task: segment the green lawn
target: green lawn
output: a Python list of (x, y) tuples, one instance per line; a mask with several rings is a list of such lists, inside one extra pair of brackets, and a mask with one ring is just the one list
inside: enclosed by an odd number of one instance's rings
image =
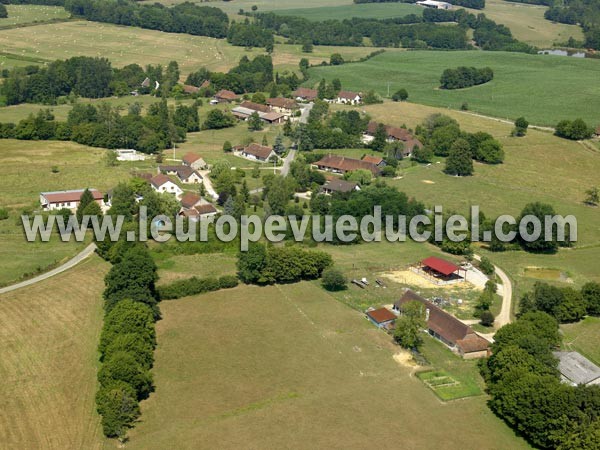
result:
[[(158, 343), (154, 373), (156, 392), (143, 402), (141, 422), (131, 432), (127, 448), (191, 448), (201, 441), (203, 446), (223, 448), (305, 448), (308, 441), (313, 448), (334, 447), (338, 448), (397, 447), (397, 441), (386, 434), (371, 432), (385, 424), (401, 437), (403, 448), (430, 448), (442, 441), (447, 448), (484, 448), (492, 441), (497, 448), (525, 448), (526, 444), (488, 410), (483, 396), (441, 406), (436, 397), (411, 373), (412, 369), (398, 364), (392, 356), (399, 351), (386, 334), (376, 329), (361, 314), (347, 308), (310, 282), (264, 288), (248, 286), (162, 303), (163, 319), (157, 323)], [(435, 427), (424, 431), (423, 423), (436, 423)]]
[(292, 9), (278, 9), (273, 11), (280, 15), (301, 17), (313, 21), (338, 20), (350, 19), (354, 17), (380, 19), (403, 17), (410, 14), (422, 15), (423, 8), (416, 5), (404, 3), (376, 3), (372, 4), (358, 4), (334, 6), (324, 6), (309, 8), (304, 7)]
[(6, 5), (8, 16), (7, 18), (0, 18), (0, 28), (18, 25), (23, 25), (38, 22), (43, 22), (70, 18), (70, 14), (63, 7), (36, 5)]
[(600, 318), (596, 317), (589, 317), (577, 323), (571, 324), (564, 324), (560, 326), (563, 333), (563, 345), (566, 350), (573, 350), (578, 351), (600, 366), (600, 349), (597, 344), (600, 340)]
[[(600, 121), (600, 103), (590, 100), (600, 95), (600, 80), (597, 75), (600, 70), (600, 60), (500, 52), (466, 51), (410, 51), (406, 52), (387, 52), (363, 63), (326, 67), (318, 67), (310, 69), (311, 80), (306, 85), (315, 85), (322, 77), (327, 79), (340, 78), (345, 89), (365, 92), (372, 88), (385, 97), (388, 92), (392, 93), (401, 88), (407, 88), (412, 102), (458, 110), (465, 101), (471, 111), (502, 118), (514, 119), (524, 115), (531, 123), (554, 126), (559, 120), (581, 117), (595, 127)], [(439, 90), (439, 79), (444, 69), (458, 66), (492, 67), (495, 78), (486, 84), (459, 90)]]

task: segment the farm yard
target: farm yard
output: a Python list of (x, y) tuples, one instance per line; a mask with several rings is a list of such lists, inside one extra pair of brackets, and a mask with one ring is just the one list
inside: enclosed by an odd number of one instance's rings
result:
[[(365, 424), (387, 423), (401, 434), (404, 448), (425, 448), (444, 438), (448, 448), (487, 446), (492, 440), (498, 448), (526, 448), (525, 444), (491, 414), (485, 405), (485, 397), (476, 397), (464, 402), (450, 403), (441, 408), (435, 395), (415, 377), (409, 376), (414, 368), (401, 365), (392, 358), (398, 349), (390, 343), (389, 337), (369, 324), (360, 313), (350, 310), (310, 283), (261, 288), (247, 286), (161, 304), (164, 317), (158, 324), (159, 346), (154, 370), (157, 389), (150, 399), (142, 404), (144, 420), (131, 433), (128, 448), (140, 448), (172, 446), (183, 447), (202, 440), (206, 445), (227, 448), (243, 446), (266, 448), (298, 446), (310, 440), (312, 446), (361, 447), (376, 445), (383, 448), (396, 447), (398, 443), (379, 433), (371, 433)], [(424, 423), (437, 423), (426, 433), (421, 432)], [(456, 421), (452, 419), (459, 412), (466, 420)], [(441, 360), (442, 370), (452, 370)]]
[[(600, 87), (597, 75), (600, 65), (600, 60), (544, 55), (531, 55), (515, 53), (470, 51), (411, 51), (385, 53), (362, 63), (329, 67), (317, 67), (310, 69), (311, 80), (305, 84), (311, 87), (324, 78), (329, 81), (338, 77), (345, 89), (365, 92), (372, 88), (383, 96), (396, 92), (400, 88), (408, 89), (410, 102), (458, 110), (466, 102), (470, 111), (504, 119), (514, 119), (524, 115), (532, 124), (553, 126), (562, 119), (574, 119), (580, 117), (595, 125), (600, 123), (600, 104), (589, 100), (600, 94)], [(464, 89), (450, 90), (439, 89), (441, 73), (447, 68), (454, 68), (459, 66), (490, 67), (494, 72), (494, 79), (486, 84)], [(560, 96), (551, 93), (562, 92)]]

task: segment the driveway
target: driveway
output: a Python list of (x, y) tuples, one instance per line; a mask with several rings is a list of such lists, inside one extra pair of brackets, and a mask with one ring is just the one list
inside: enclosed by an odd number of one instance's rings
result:
[(0, 294), (7, 293), (24, 287), (32, 285), (61, 273), (73, 267), (93, 254), (96, 249), (96, 245), (92, 243), (89, 245), (82, 251), (70, 260), (56, 268), (45, 273), (25, 281), (9, 286), (0, 289)]
[(298, 121), (305, 124), (308, 122), (309, 115), (314, 105), (312, 102), (307, 104), (301, 109), (301, 115)]

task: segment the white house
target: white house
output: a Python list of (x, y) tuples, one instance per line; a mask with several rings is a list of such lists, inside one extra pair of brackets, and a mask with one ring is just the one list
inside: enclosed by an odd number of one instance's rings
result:
[(150, 183), (152, 187), (156, 192), (163, 193), (169, 193), (174, 195), (178, 198), (182, 195), (183, 191), (180, 187), (169, 179), (169, 177), (164, 174), (158, 174), (151, 179)]
[(160, 165), (159, 168), (160, 172), (170, 175), (176, 175), (182, 183), (187, 184), (195, 184), (203, 182), (203, 177), (194, 169), (190, 167), (185, 165), (174, 166)]
[(341, 104), (359, 105), (362, 101), (362, 98), (360, 94), (349, 91), (340, 91), (335, 101), (336, 103)]
[(272, 157), (276, 157), (276, 153), (274, 151), (271, 147), (264, 146), (254, 143), (242, 149), (239, 155), (247, 159), (262, 162), (266, 162)]
[[(57, 210), (65, 208), (75, 210), (79, 205), (81, 196), (85, 189), (79, 189), (76, 190), (44, 192), (40, 193), (40, 203), (43, 210)], [(89, 189), (95, 200), (103, 210), (105, 206), (103, 194), (95, 189)]]

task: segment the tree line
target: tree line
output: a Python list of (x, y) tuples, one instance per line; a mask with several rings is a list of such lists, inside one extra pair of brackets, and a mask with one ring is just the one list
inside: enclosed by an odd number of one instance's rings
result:
[[(166, 67), (149, 65), (144, 69), (137, 64), (131, 64), (121, 68), (113, 68), (107, 58), (81, 56), (52, 62), (45, 67), (29, 66), (1, 71), (4, 81), (0, 87), (0, 99), (7, 105), (26, 103), (56, 104), (70, 100), (77, 96), (89, 98), (100, 98), (129, 95), (133, 91), (142, 94), (154, 93), (165, 97), (173, 94), (173, 88), (178, 84), (180, 73), (178, 63), (172, 60)], [(147, 77), (147, 86), (142, 84)], [(155, 89), (156, 83), (160, 84), (158, 90)]]
[(494, 335), (493, 355), (481, 365), (481, 372), (486, 382), (491, 399), (488, 404), (493, 411), (533, 445), (540, 448), (568, 450), (598, 448), (600, 433), (600, 389), (596, 386), (571, 386), (562, 382), (557, 368), (558, 362), (552, 352), (560, 347), (561, 339), (557, 320), (544, 312), (536, 311), (522, 314), (516, 322), (504, 326)]
[(6, 123), (0, 124), (0, 138), (10, 138), (24, 140), (69, 140), (84, 145), (109, 149), (126, 148), (135, 149), (145, 153), (155, 153), (173, 146), (173, 142), (183, 142), (188, 131), (199, 131), (199, 120), (197, 106), (178, 105), (174, 108), (169, 108), (164, 100), (150, 105), (145, 116), (141, 116), (141, 105), (133, 104), (126, 115), (121, 115), (120, 110), (105, 103), (96, 106), (89, 104), (75, 104), (69, 113), (66, 122), (56, 121), (54, 115), (48, 110), (42, 110), (23, 119), (18, 124)]
[(181, 3), (171, 7), (167, 7), (159, 3), (145, 4), (130, 0), (64, 0), (64, 8), (75, 16), (84, 18), (91, 21), (138, 27), (166, 32), (181, 33), (218, 38), (226, 38), (230, 19), (221, 9), (215, 7), (201, 6), (188, 2)]
[(446, 89), (459, 89), (469, 87), (486, 83), (492, 80), (494, 75), (492, 69), (488, 67), (483, 68), (467, 67), (462, 66), (455, 69), (445, 69), (441, 76), (440, 80), (441, 88)]

